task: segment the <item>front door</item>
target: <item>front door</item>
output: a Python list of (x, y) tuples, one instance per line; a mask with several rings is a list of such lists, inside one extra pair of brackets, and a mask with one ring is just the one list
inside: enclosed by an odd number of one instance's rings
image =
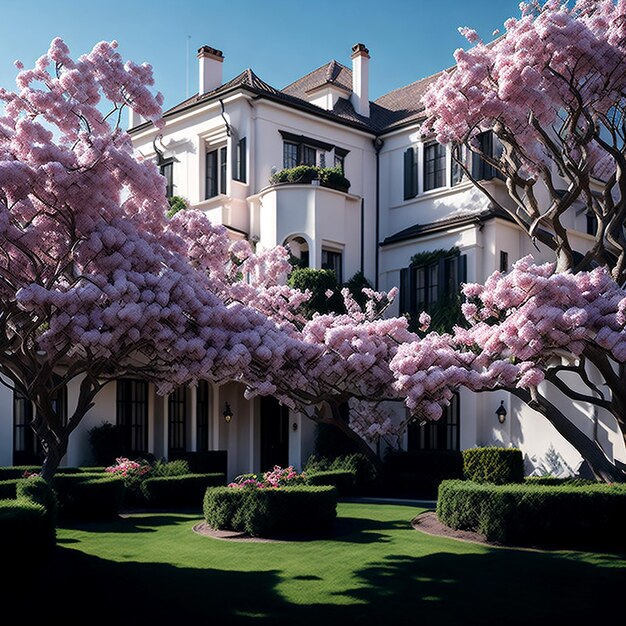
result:
[(288, 444), (289, 440), (289, 409), (279, 403), (277, 399), (271, 396), (261, 397), (261, 472), (272, 470), (274, 466), (287, 467), (289, 462)]

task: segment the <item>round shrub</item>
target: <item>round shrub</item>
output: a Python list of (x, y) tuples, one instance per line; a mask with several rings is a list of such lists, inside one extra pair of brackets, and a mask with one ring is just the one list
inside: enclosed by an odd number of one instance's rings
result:
[(498, 484), (513, 483), (521, 483), (524, 479), (524, 468), (522, 451), (516, 448), (502, 448), (493, 446), (466, 449), (462, 452), (463, 458), (463, 471), (465, 479), (477, 482), (485, 482)]

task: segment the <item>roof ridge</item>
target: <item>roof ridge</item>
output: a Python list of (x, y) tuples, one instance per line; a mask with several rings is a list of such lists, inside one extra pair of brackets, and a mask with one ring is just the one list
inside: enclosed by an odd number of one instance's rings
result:
[(290, 87), (302, 81), (316, 72), (324, 68), (328, 68), (329, 64), (333, 62), (347, 70), (351, 72), (352, 70), (348, 67), (342, 64), (334, 59), (318, 67), (304, 75), (298, 78), (282, 88), (280, 91), (285, 91)]
[(389, 95), (399, 91), (407, 89), (417, 84), (433, 78), (437, 76), (445, 73), (454, 69), (457, 66), (451, 66), (451, 67), (435, 72), (431, 75), (420, 78), (406, 85), (401, 86), (386, 93), (378, 97), (374, 102), (378, 103), (382, 99)]

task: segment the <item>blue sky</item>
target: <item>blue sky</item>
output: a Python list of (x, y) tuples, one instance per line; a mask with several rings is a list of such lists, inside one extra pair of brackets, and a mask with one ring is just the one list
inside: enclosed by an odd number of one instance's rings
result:
[(49, 1), (27, 0), (20, 2), (0, 0), (0, 86), (13, 89), (16, 70), (12, 62), (19, 58), (29, 68), (44, 51), (55, 36), (63, 37), (75, 57), (88, 51), (99, 41), (117, 39), (124, 58), (152, 64), (155, 72), (156, 86), (165, 96), (165, 109), (197, 91), (196, 50), (205, 43), (224, 52), (224, 80), (228, 80), (250, 66), (264, 81), (280, 89), (308, 72), (333, 59), (350, 66), (350, 53), (353, 43), (362, 42), (370, 49), (370, 100), (453, 64), (453, 51), (468, 44), (457, 32), (458, 26), (470, 26), (488, 41), (495, 28), (503, 30), (503, 22), (509, 17), (519, 15), (519, 0), (317, 0), (310, 2), (275, 0), (150, 0)]

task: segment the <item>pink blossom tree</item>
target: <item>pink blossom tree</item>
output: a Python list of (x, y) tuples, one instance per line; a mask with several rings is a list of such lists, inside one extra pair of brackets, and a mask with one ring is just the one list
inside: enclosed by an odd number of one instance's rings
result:
[[(126, 106), (160, 126), (161, 98), (147, 88), (153, 84), (151, 67), (122, 61), (114, 43), (103, 42), (75, 61), (63, 41), (57, 38), (32, 69), (26, 70), (18, 62), (17, 91), (0, 90), (4, 109), (0, 126), (0, 378), (25, 395), (36, 406), (33, 426), (46, 454), (41, 474), (49, 480), (67, 450), (69, 438), (104, 385), (121, 376), (134, 376), (155, 383), (160, 394), (201, 379), (217, 382), (237, 381), (247, 386), (249, 396), (268, 393), (317, 420), (336, 424), (357, 441), (366, 454), (372, 450), (360, 434), (373, 439), (392, 430), (391, 423), (361, 412), (353, 430), (338, 416), (337, 406), (352, 397), (375, 401), (394, 395), (388, 363), (400, 342), (413, 339), (404, 320), (381, 320), (389, 296), (372, 292), (364, 311), (346, 295), (349, 314), (305, 319), (297, 311), (310, 295), (287, 287), (288, 253), (283, 247), (256, 254), (247, 242), (230, 242), (225, 227), (212, 225), (202, 213), (186, 209), (166, 219), (165, 181), (153, 163), (136, 158), (128, 135), (118, 126)], [(78, 402), (65, 422), (54, 401), (60, 388), (75, 379), (80, 380)]]
[[(452, 146), (453, 158), (473, 184), (488, 197), (493, 207), (507, 213), (533, 240), (554, 251), (557, 272), (581, 272), (604, 266), (617, 291), (626, 281), (626, 137), (624, 133), (624, 106), (626, 91), (626, 3), (596, 0), (580, 0), (571, 7), (559, 0), (521, 4), (521, 18), (507, 20), (503, 36), (485, 45), (476, 32), (468, 28), (459, 29), (473, 46), (455, 53), (456, 67), (442, 74), (424, 96), (426, 120), (422, 132), (435, 135), (438, 141)], [(571, 389), (558, 380), (559, 369), (540, 361), (526, 380), (543, 372), (543, 377), (572, 399), (598, 405), (613, 413), (621, 431), (626, 435), (626, 370), (622, 360), (600, 342), (584, 341), (579, 352), (580, 341), (572, 337), (569, 353), (575, 360), (567, 366), (578, 375), (580, 388)], [(531, 385), (520, 385), (519, 379), (512, 388), (556, 425), (570, 433), (567, 437), (601, 475), (624, 478), (621, 469), (607, 467), (597, 444), (570, 430), (566, 417)], [(593, 225), (593, 243), (580, 253), (576, 248), (575, 216), (584, 211)], [(504, 183), (490, 183), (477, 176), (471, 159), (483, 159)], [(588, 375), (590, 366), (602, 376), (606, 390), (601, 394)], [(508, 194), (493, 193), (498, 184), (503, 184)], [(491, 133), (495, 141), (484, 141), (485, 133)], [(602, 332), (618, 332), (616, 326)], [(592, 336), (602, 330), (595, 327)], [(573, 301), (581, 295), (572, 293)]]
[[(285, 361), (315, 349), (297, 342), (280, 324), (262, 312), (279, 292), (260, 298), (255, 309), (246, 304), (253, 296), (240, 286), (237, 297), (224, 298), (226, 269), (220, 274), (205, 271), (196, 248), (192, 250), (184, 228), (193, 227), (191, 213), (167, 221), (164, 180), (154, 164), (136, 159), (128, 135), (118, 127), (123, 108), (131, 106), (145, 118), (159, 124), (161, 97), (148, 91), (153, 77), (149, 66), (123, 62), (114, 43), (100, 43), (89, 53), (74, 61), (62, 40), (55, 39), (33, 69), (25, 70), (18, 62), (17, 91), (0, 90), (4, 110), (0, 126), (0, 377), (35, 403), (34, 429), (46, 453), (41, 475), (50, 478), (67, 449), (69, 436), (94, 402), (97, 392), (112, 379), (129, 374), (155, 383), (160, 393), (201, 378), (218, 381), (237, 380), (258, 382), (262, 391), (267, 371), (282, 368)], [(78, 401), (66, 422), (57, 411), (54, 399), (59, 388), (75, 378), (81, 379)], [(229, 250), (219, 232), (210, 250), (229, 258), (238, 254), (240, 246)], [(264, 261), (276, 265), (262, 256), (238, 264), (252, 275)]]
[[(406, 398), (410, 411), (424, 419), (438, 419), (455, 390), (462, 387), (477, 391), (506, 389), (543, 413), (563, 436), (577, 448), (600, 479), (625, 481), (624, 467), (611, 463), (597, 443), (574, 425), (546, 396), (542, 383), (547, 381), (571, 398), (611, 412), (612, 404), (604, 386), (592, 380), (584, 354), (589, 344), (603, 352), (616, 363), (626, 364), (626, 291), (617, 285), (606, 268), (597, 268), (589, 272), (555, 272), (555, 264), (534, 265), (530, 256), (517, 262), (509, 274), (495, 273), (483, 285), (469, 284), (464, 286), (465, 303), (462, 308), (469, 328), (456, 327), (452, 334), (429, 333), (421, 340), (400, 346), (390, 365), (397, 377), (396, 390)], [(562, 377), (564, 373), (573, 373), (586, 382), (588, 393), (570, 388)], [(623, 433), (626, 428), (624, 415), (614, 415)]]

